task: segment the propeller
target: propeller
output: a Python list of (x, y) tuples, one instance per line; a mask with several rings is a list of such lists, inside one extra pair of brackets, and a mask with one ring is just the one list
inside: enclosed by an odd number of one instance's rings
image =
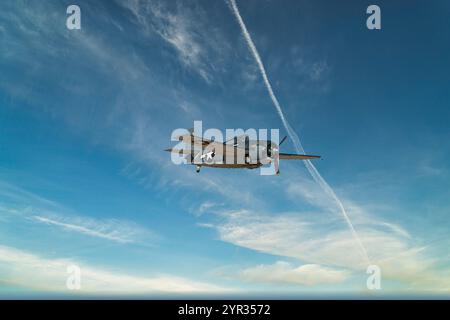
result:
[[(268, 143), (268, 155), (271, 159), (272, 155), (272, 152), (278, 152), (279, 150), (279, 148), (277, 148), (272, 147), (272, 143), (270, 140)], [(282, 144), (287, 138), (287, 136), (286, 136), (279, 142), (278, 147), (280, 147)]]

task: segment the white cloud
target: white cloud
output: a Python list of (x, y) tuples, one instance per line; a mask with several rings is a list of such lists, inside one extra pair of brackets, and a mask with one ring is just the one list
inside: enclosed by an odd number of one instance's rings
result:
[[(46, 101), (39, 84), (43, 81), (42, 75), (46, 74), (51, 82), (52, 76), (59, 80), (52, 85), (53, 89), (65, 90), (69, 93), (88, 95), (93, 93), (93, 84), (86, 81), (79, 81), (77, 71), (84, 70), (98, 74), (124, 86), (131, 87), (131, 83), (138, 84), (151, 82), (149, 67), (137, 53), (133, 46), (119, 45), (110, 39), (106, 40), (103, 33), (88, 33), (83, 28), (78, 32), (72, 32), (67, 29), (61, 17), (64, 13), (64, 9), (53, 3), (43, 1), (30, 3), (22, 0), (18, 0), (4, 8), (0, 12), (0, 23), (5, 22), (2, 40), (5, 44), (0, 56), (3, 62), (18, 69), (24, 75), (18, 79), (0, 75), (0, 88), (13, 96), (24, 99), (34, 106), (39, 105), (48, 112), (49, 110), (53, 115), (66, 110), (61, 105), (55, 102), (58, 108)], [(86, 3), (83, 7), (84, 12), (96, 12), (96, 18), (100, 19), (107, 26), (118, 26), (118, 22), (106, 10), (102, 10), (102, 4)], [(70, 114), (73, 118), (76, 113), (71, 107)], [(77, 105), (76, 108), (86, 108), (89, 106)], [(61, 65), (66, 66), (61, 69)]]
[(219, 209), (225, 205), (222, 203), (218, 203), (208, 200), (206, 200), (199, 205), (190, 209), (190, 212), (194, 215), (198, 217), (204, 214), (205, 213), (215, 213), (221, 210)]
[[(272, 255), (294, 258), (305, 263), (336, 268), (342, 268), (352, 273), (364, 274), (367, 266), (350, 232), (342, 222), (329, 214), (320, 212), (310, 213), (297, 212), (293, 213), (261, 214), (248, 210), (224, 211), (220, 214), (221, 221), (207, 225), (216, 229), (221, 240), (232, 244)], [(404, 229), (397, 225), (372, 219), (366, 214), (360, 214), (354, 222), (360, 238), (367, 249), (372, 264), (376, 264), (381, 267), (384, 279), (398, 280), (403, 282), (404, 286), (422, 289), (438, 290), (448, 288), (450, 281), (450, 276), (438, 268), (435, 260), (427, 255), (426, 247), (415, 245), (413, 239)], [(264, 272), (271, 268), (261, 268)], [(350, 210), (350, 214), (356, 214)]]
[(216, 293), (225, 292), (227, 289), (206, 283), (194, 281), (184, 278), (170, 275), (144, 276), (134, 276), (93, 266), (69, 259), (50, 259), (11, 247), (0, 246), (0, 281), (27, 288), (48, 291), (73, 293), (66, 288), (66, 283), (68, 276), (67, 267), (73, 265), (80, 267), (81, 271), (81, 290), (75, 293), (86, 294), (129, 294), (152, 293), (156, 294), (169, 293), (191, 294), (196, 293)]
[(293, 200), (297, 202), (300, 200), (304, 203), (308, 203), (313, 206), (323, 209), (328, 212), (336, 212), (336, 205), (335, 201), (324, 192), (321, 189), (319, 185), (307, 177), (303, 176), (301, 182), (292, 182), (288, 183), (286, 190), (287, 195)]
[(120, 219), (113, 219), (109, 218), (103, 219), (94, 218), (75, 214), (60, 204), (7, 183), (0, 181), (0, 217), (4, 217), (5, 222), (12, 217), (47, 225), (52, 226), (64, 231), (74, 232), (91, 237), (99, 238), (125, 244), (155, 240), (156, 236), (153, 232), (133, 222)]
[[(276, 255), (290, 257), (311, 263), (331, 265), (350, 268), (356, 270), (364, 270), (366, 266), (359, 253), (358, 247), (347, 229), (335, 221), (330, 222), (322, 221), (321, 213), (317, 213), (315, 218), (310, 214), (306, 216), (301, 213), (293, 213), (272, 215), (262, 214), (244, 210), (240, 211), (223, 213), (222, 217), (226, 220), (221, 224), (216, 225), (220, 238), (224, 241), (259, 251)], [(378, 225), (370, 228), (359, 229), (359, 235), (368, 249), (369, 254), (374, 262), (393, 257), (408, 250), (408, 245), (402, 237), (386, 230), (378, 230)], [(413, 265), (424, 270), (425, 261), (417, 259)]]
[(203, 213), (208, 210), (216, 206), (217, 206), (217, 204), (213, 202), (209, 201), (206, 201), (202, 203), (199, 207), (198, 211), (201, 213)]
[(195, 33), (191, 30), (192, 26), (192, 22), (184, 16), (179, 14), (175, 15), (167, 12), (163, 13), (158, 9), (154, 9), (153, 13), (156, 19), (156, 30), (163, 39), (174, 47), (177, 51), (181, 60), (186, 66), (195, 70), (208, 82), (210, 82), (211, 78), (209, 74), (206, 70), (203, 61), (205, 55), (203, 47), (200, 44), (195, 38)]
[(315, 264), (308, 264), (297, 267), (294, 267), (289, 263), (282, 261), (278, 261), (274, 264), (270, 265), (260, 265), (242, 270), (239, 275), (239, 278), (246, 281), (263, 283), (284, 284), (293, 284), (311, 286), (321, 284), (330, 284), (339, 283), (345, 280), (350, 274), (348, 271), (336, 270)]
[(58, 227), (64, 230), (80, 233), (89, 236), (109, 240), (120, 243), (133, 243), (144, 237), (148, 238), (150, 234), (147, 230), (135, 224), (114, 219), (101, 220), (85, 217), (54, 216), (51, 218), (43, 216), (32, 216), (31, 218), (36, 221), (42, 223), (52, 226)]
[(27, 191), (14, 185), (1, 180), (0, 181), (0, 198), (9, 200), (7, 201), (22, 204), (38, 204), (42, 207), (48, 208), (49, 207), (61, 209), (64, 207), (62, 205), (56, 202)]
[[(192, 3), (192, 5), (187, 5), (183, 2), (176, 2), (175, 9), (170, 11), (165, 2), (157, 2), (134, 0), (132, 1), (119, 1), (119, 4), (130, 10), (140, 27), (148, 32), (153, 31), (158, 35), (175, 50), (181, 63), (187, 68), (196, 72), (207, 82), (211, 83), (214, 72), (218, 71), (221, 58), (224, 52), (229, 46), (226, 41), (223, 41), (221, 34), (211, 25), (206, 12), (200, 7), (198, 3)], [(210, 54), (214, 59), (209, 58)]]

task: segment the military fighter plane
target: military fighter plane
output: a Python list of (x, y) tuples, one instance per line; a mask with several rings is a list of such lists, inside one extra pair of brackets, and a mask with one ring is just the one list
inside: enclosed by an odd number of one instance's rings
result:
[(172, 148), (164, 150), (184, 157), (185, 162), (196, 166), (197, 174), (202, 167), (225, 168), (240, 168), (255, 169), (268, 164), (274, 164), (276, 174), (279, 174), (278, 160), (300, 160), (317, 159), (321, 156), (281, 153), (279, 152), (279, 148), (287, 137), (284, 137), (278, 144), (270, 140), (251, 140), (248, 135), (238, 136), (224, 142), (217, 142), (213, 140), (206, 139), (195, 136), (191, 129), (188, 134), (179, 136), (178, 139), (184, 145), (182, 149), (176, 149)]

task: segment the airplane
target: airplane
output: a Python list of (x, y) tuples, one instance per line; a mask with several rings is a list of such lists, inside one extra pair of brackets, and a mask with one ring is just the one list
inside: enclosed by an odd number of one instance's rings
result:
[(280, 153), (279, 148), (286, 139), (287, 135), (277, 144), (270, 140), (251, 140), (248, 135), (238, 136), (224, 142), (219, 142), (198, 137), (193, 134), (193, 129), (191, 129), (188, 134), (179, 136), (178, 140), (183, 142), (188, 148), (178, 149), (171, 148), (163, 150), (184, 156), (186, 162), (196, 166), (196, 172), (199, 173), (202, 167), (223, 168), (240, 168), (255, 169), (268, 164), (274, 163), (276, 175), (279, 175), (278, 160), (302, 160), (317, 159), (321, 156), (296, 154)]

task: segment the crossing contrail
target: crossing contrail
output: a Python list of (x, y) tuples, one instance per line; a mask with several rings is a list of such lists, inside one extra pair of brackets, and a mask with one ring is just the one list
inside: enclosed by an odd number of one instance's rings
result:
[[(235, 0), (230, 0), (231, 8), (234, 15), (235, 15), (247, 44), (257, 64), (266, 88), (273, 103), (289, 136), (293, 143), (297, 153), (306, 154), (298, 136), (287, 121), (280, 104), (274, 92), (266, 72), (264, 65), (256, 47), (241, 16)], [(332, 188), (320, 174), (319, 172), (310, 160), (305, 160), (304, 163), (312, 177), (324, 191), (327, 194), (335, 201), (345, 220), (355, 240), (361, 249), (362, 255), (366, 262), (370, 265), (370, 261), (367, 252), (356, 231), (342, 203)]]

